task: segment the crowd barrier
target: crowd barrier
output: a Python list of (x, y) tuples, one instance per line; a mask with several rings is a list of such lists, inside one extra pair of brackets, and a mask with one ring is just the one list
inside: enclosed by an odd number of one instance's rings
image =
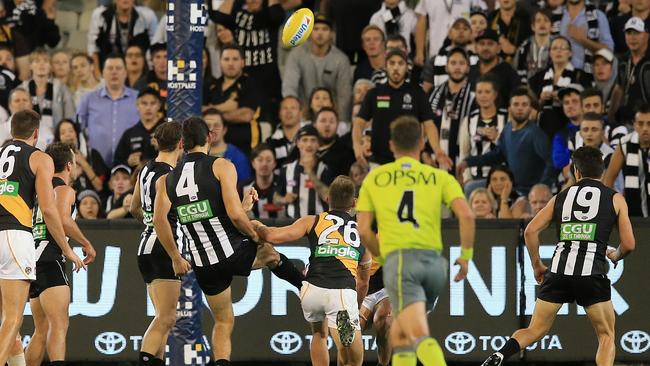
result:
[[(466, 280), (456, 283), (450, 280), (429, 319), (432, 333), (444, 348), (448, 360), (475, 362), (480, 361), (502, 346), (513, 331), (528, 322), (534, 308), (536, 285), (522, 239), (523, 222), (516, 220), (478, 221), (474, 259)], [(70, 308), (68, 352), (69, 360), (109, 361), (136, 360), (142, 336), (153, 316), (153, 309), (137, 267), (136, 254), (142, 226), (133, 221), (82, 221), (81, 227), (97, 249), (97, 260), (88, 269), (71, 275), (72, 301)], [(233, 297), (236, 322), (233, 338), (233, 361), (309, 361), (310, 330), (302, 315), (297, 291), (287, 283), (273, 276), (266, 270), (251, 272), (250, 277), (237, 279), (233, 284)], [(617, 361), (650, 362), (650, 319), (648, 315), (650, 296), (647, 265), (650, 255), (644, 239), (650, 237), (650, 221), (634, 220), (633, 225), (637, 241), (637, 251), (608, 273), (612, 283), (612, 297), (616, 315), (616, 331)], [(549, 334), (521, 354), (527, 361), (585, 361), (594, 359), (597, 342), (583, 308), (568, 304), (561, 309)], [(451, 279), (457, 270), (452, 261), (460, 254), (457, 221), (445, 220), (442, 225), (446, 257), (452, 259), (449, 267)], [(276, 247), (290, 258), (306, 261), (310, 253), (305, 240)], [(207, 309), (194, 309), (191, 303), (179, 303), (178, 317), (187, 317), (198, 311), (203, 311), (203, 330), (209, 338), (212, 321)], [(555, 230), (551, 228), (542, 233), (541, 257), (547, 262), (552, 255), (556, 238)], [(367, 360), (375, 360), (376, 343), (372, 332), (366, 332), (363, 337)], [(192, 364), (203, 350), (188, 345), (184, 355), (185, 364)], [(32, 331), (32, 321), (27, 305), (23, 331), (25, 343)], [(617, 244), (618, 233), (613, 232), (612, 243)]]

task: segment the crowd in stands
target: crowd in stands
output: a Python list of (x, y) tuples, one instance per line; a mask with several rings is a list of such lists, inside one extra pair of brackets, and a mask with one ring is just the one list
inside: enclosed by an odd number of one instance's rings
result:
[[(254, 186), (261, 198), (252, 211), (257, 218), (298, 217), (325, 211), (328, 186), (337, 175), (350, 175), (359, 187), (368, 170), (394, 159), (389, 147), (390, 123), (400, 115), (411, 115), (421, 121), (428, 143), (421, 160), (453, 174), (462, 184), (477, 218), (530, 218), (540, 211), (555, 193), (575, 181), (571, 169), (571, 152), (584, 145), (600, 148), (607, 170), (603, 181), (625, 195), (632, 216), (650, 216), (650, 57), (648, 53), (650, 26), (650, 0), (215, 0), (208, 3), (203, 60), (202, 113), (211, 130), (211, 154), (234, 162), (242, 193)], [(133, 0), (99, 1), (89, 20), (86, 49), (60, 49), (61, 33), (57, 25), (57, 0), (3, 0), (0, 7), (0, 142), (9, 139), (11, 114), (31, 108), (42, 116), (38, 148), (59, 140), (75, 147), (77, 171), (74, 187), (78, 191), (79, 218), (128, 218), (133, 186), (140, 168), (157, 154), (153, 132), (167, 117), (167, 56), (164, 5)], [(278, 42), (283, 22), (299, 7), (311, 7), (316, 15), (309, 42), (290, 51)]]

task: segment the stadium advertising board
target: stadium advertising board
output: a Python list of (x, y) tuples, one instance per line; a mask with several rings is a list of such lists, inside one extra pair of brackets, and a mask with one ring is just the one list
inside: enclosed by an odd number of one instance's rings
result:
[[(479, 222), (475, 256), (467, 279), (460, 283), (449, 282), (430, 318), (431, 330), (445, 350), (448, 360), (474, 362), (482, 360), (505, 343), (512, 331), (527, 321), (534, 308), (535, 283), (528, 263), (524, 266), (523, 277), (519, 263), (528, 257), (519, 258), (520, 221)], [(87, 271), (71, 274), (72, 297), (68, 352), (70, 360), (136, 360), (141, 338), (153, 315), (153, 309), (137, 267), (136, 254), (141, 226), (133, 222), (88, 222), (81, 225), (97, 249), (97, 260)], [(264, 270), (253, 272), (248, 279), (237, 279), (233, 284), (233, 297), (236, 321), (233, 337), (233, 360), (308, 361), (310, 333), (301, 311), (296, 289)], [(614, 306), (617, 313), (616, 326), (617, 361), (650, 361), (650, 320), (646, 313), (649, 301), (644, 258), (650, 258), (650, 250), (644, 247), (641, 239), (650, 236), (650, 224), (640, 221), (634, 223), (638, 244), (636, 252), (610, 273)], [(549, 335), (529, 348), (523, 356), (528, 360), (568, 361), (593, 360), (597, 345), (591, 326), (580, 308), (573, 305), (562, 309)], [(455, 259), (459, 254), (457, 224), (447, 220), (443, 226), (444, 241), (453, 245), (446, 247), (446, 257)], [(183, 355), (186, 364), (204, 363), (204, 353), (209, 352), (207, 339), (204, 345), (185, 345)], [(279, 250), (291, 258), (307, 261), (309, 251), (303, 242), (280, 246)], [(543, 232), (541, 253), (543, 258), (550, 258), (554, 249), (553, 230)], [(367, 360), (375, 360), (375, 339), (370, 331), (363, 339)], [(197, 310), (189, 302), (178, 306), (178, 317), (191, 317)], [(203, 333), (209, 336), (212, 323), (210, 313), (203, 307)], [(28, 339), (32, 324), (31, 316), (25, 316), (24, 340)], [(183, 288), (185, 297), (201, 296), (190, 288)], [(458, 268), (450, 264), (450, 278), (454, 276)]]

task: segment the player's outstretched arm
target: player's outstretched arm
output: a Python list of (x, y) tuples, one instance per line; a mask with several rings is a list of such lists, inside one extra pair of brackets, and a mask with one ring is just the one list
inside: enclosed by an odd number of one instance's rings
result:
[(468, 263), (473, 257), (473, 251), (475, 236), (475, 217), (471, 208), (465, 199), (466, 198), (456, 198), (451, 203), (451, 208), (455, 215), (459, 221), (459, 229), (461, 245), (461, 256), (455, 260), (455, 264), (460, 266), (460, 270), (453, 280), (457, 282), (462, 280), (466, 277), (468, 270)]
[(616, 193), (613, 200), (615, 210), (618, 216), (618, 225), (620, 241), (619, 247), (617, 249), (608, 251), (607, 255), (615, 264), (632, 252), (635, 248), (635, 239), (628, 213), (628, 207), (624, 198), (620, 193)]
[(140, 183), (139, 185), (140, 179), (140, 174), (139, 174), (136, 182), (131, 202), (129, 209), (129, 211), (133, 217), (137, 220), (142, 222), (144, 217), (143, 218), (143, 213), (141, 205), (141, 198)]
[(260, 238), (261, 239), (275, 244), (289, 242), (298, 240), (306, 235), (310, 229), (314, 224), (315, 216), (309, 215), (296, 220), (292, 225), (281, 227), (270, 227), (263, 225), (257, 225), (256, 230)]
[(35, 188), (40, 208), (48, 230), (60, 248), (65, 257), (73, 263), (73, 270), (79, 271), (82, 268), (86, 267), (82, 260), (74, 253), (68, 243), (59, 214), (57, 210), (54, 195), (54, 190), (52, 184), (52, 180), (54, 172), (54, 164), (52, 158), (43, 152), (37, 151), (30, 156), (30, 166), (35, 175)]
[(541, 284), (547, 268), (542, 262), (539, 253), (539, 233), (548, 227), (552, 220), (556, 197), (554, 196), (547, 204), (531, 221), (526, 227), (524, 235), (526, 244), (534, 270), (535, 278), (538, 284)]
[(74, 204), (76, 199), (74, 189), (68, 186), (60, 186), (55, 189), (55, 197), (57, 210), (60, 215), (65, 235), (74, 240), (82, 246), (85, 254), (84, 263), (89, 264), (93, 262), (96, 255), (96, 251), (90, 241), (85, 236), (72, 217), (71, 208)]
[(379, 243), (377, 239), (376, 234), (372, 228), (372, 224), (374, 220), (375, 216), (373, 212), (357, 212), (357, 220), (359, 232), (361, 239), (362, 245), (369, 251), (372, 256), (376, 257), (380, 257)]
[(259, 241), (258, 235), (254, 229), (252, 224), (245, 211), (240, 200), (236, 185), (237, 175), (236, 170), (233, 164), (225, 159), (217, 159), (213, 164), (213, 174), (219, 181), (221, 186), (222, 196), (228, 216), (236, 228), (242, 233), (250, 237), (255, 242)]
[(171, 226), (168, 219), (168, 215), (171, 209), (171, 203), (166, 191), (166, 181), (167, 173), (156, 180), (156, 195), (154, 205), (154, 212), (153, 216), (154, 226), (157, 236), (166, 252), (172, 260), (175, 274), (179, 275), (187, 273), (191, 267), (189, 263), (182, 256), (175, 242)]

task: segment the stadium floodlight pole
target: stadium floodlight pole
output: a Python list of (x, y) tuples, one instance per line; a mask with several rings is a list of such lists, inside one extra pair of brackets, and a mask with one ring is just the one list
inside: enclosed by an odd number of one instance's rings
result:
[[(181, 122), (189, 117), (201, 115), (203, 78), (202, 71), (202, 56), (204, 41), (204, 30), (207, 23), (208, 12), (203, 0), (167, 0), (167, 46), (168, 62), (167, 75), (168, 105), (167, 118), (172, 121)], [(186, 352), (190, 350), (193, 365), (206, 365), (210, 360), (210, 347), (204, 344), (204, 338), (201, 325), (202, 293), (192, 271), (183, 277), (178, 313), (176, 324), (170, 333), (168, 341), (169, 350), (168, 354), (169, 360), (168, 366), (185, 366)]]

